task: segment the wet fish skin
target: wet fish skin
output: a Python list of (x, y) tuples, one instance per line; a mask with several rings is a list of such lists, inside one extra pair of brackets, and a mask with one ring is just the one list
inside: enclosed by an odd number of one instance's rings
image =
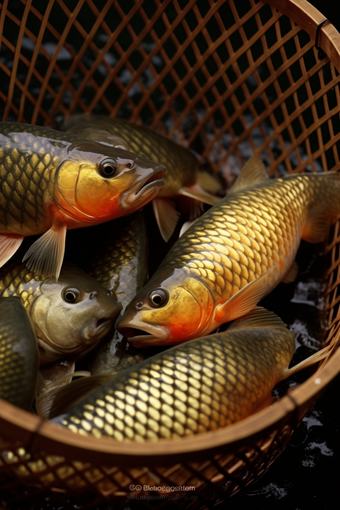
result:
[(55, 278), (47, 278), (32, 272), (22, 263), (11, 262), (0, 270), (0, 297), (6, 297), (15, 296), (19, 297), (30, 317), (37, 337), (39, 349), (40, 365), (44, 365), (57, 360), (75, 360), (80, 358), (95, 347), (102, 338), (109, 332), (121, 310), (121, 305), (116, 300), (114, 294), (107, 291), (97, 282), (74, 265), (65, 262), (58, 282)]
[(125, 370), (148, 358), (153, 354), (147, 349), (137, 349), (132, 346), (120, 335), (118, 331), (115, 331), (112, 338), (107, 341), (104, 341), (96, 350), (88, 356), (89, 360), (88, 363), (90, 371), (92, 375), (97, 375), (109, 373), (112, 374)]
[(125, 217), (119, 218), (106, 224), (105, 238), (92, 256), (90, 261), (86, 268), (86, 272), (109, 290), (114, 292), (124, 309), (139, 290), (143, 287), (146, 282), (148, 274), (148, 262), (147, 258), (148, 254), (147, 235), (143, 212), (139, 211)]
[(269, 179), (260, 160), (256, 158), (247, 164), (239, 184), (217, 205), (213, 207), (198, 219), (173, 246), (149, 282), (128, 306), (123, 317), (118, 324), (118, 329), (130, 343), (137, 347), (149, 345), (173, 344), (210, 333), (222, 324), (246, 314), (281, 281), (289, 281), (290, 274), (301, 238), (311, 242), (323, 241), (333, 220), (340, 215), (340, 174), (332, 172), (320, 174), (298, 174), (276, 179)]
[(6, 299), (0, 298), (0, 398), (5, 400), (16, 406), (27, 410), (31, 409), (35, 393), (38, 369), (38, 351), (35, 333), (29, 317), (23, 305), (18, 297), (13, 297)]
[(112, 118), (99, 115), (89, 115), (75, 114), (65, 120), (63, 128), (68, 132), (92, 139), (98, 140), (116, 147), (125, 147), (129, 150), (140, 154), (164, 166), (166, 170), (164, 177), (164, 186), (152, 203), (157, 222), (164, 240), (168, 241), (174, 230), (179, 217), (179, 213), (171, 199), (183, 194), (185, 206), (180, 206), (183, 211), (188, 213), (190, 221), (202, 213), (202, 208), (196, 200), (204, 202), (212, 205), (218, 202), (221, 198), (213, 195), (221, 194), (225, 195), (219, 182), (214, 176), (203, 170), (198, 158), (190, 151), (173, 141), (147, 128), (122, 119)]
[(25, 236), (45, 233), (44, 240), (38, 239), (28, 251), (26, 255), (29, 267), (48, 276), (53, 274), (58, 277), (63, 257), (66, 230), (98, 224), (135, 211), (157, 195), (163, 184), (164, 167), (153, 162), (142, 156), (120, 149), (104, 146), (102, 144), (47, 128), (18, 123), (0, 122), (0, 265), (4, 264), (17, 250)]
[[(138, 211), (133, 214), (107, 223), (107, 228), (105, 232), (106, 237), (92, 256), (90, 262), (85, 269), (88, 274), (94, 278), (106, 288), (113, 291), (122, 305), (122, 313), (133, 298), (146, 282), (148, 273), (148, 263), (147, 259), (148, 251), (147, 235), (143, 211)], [(112, 338), (102, 343), (98, 350), (91, 355), (89, 361), (90, 370), (93, 375), (109, 372), (113, 373), (120, 370), (124, 370), (150, 356), (151, 354), (132, 348), (116, 330)]]
[[(232, 329), (178, 345), (142, 362), (126, 371), (113, 376), (111, 380), (82, 399), (71, 410), (52, 420), (76, 433), (98, 437), (108, 436), (118, 441), (152, 441), (177, 438), (214, 430), (230, 425), (251, 415), (269, 395), (274, 386), (288, 375), (288, 367), (294, 352), (294, 334), (288, 330), (277, 316), (263, 309), (257, 309)], [(62, 401), (66, 402), (66, 392), (64, 392)]]

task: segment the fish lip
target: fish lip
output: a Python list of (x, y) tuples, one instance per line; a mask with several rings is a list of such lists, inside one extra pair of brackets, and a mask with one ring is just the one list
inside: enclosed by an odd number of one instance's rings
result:
[[(135, 325), (136, 327), (130, 325), (126, 326), (120, 326), (120, 324), (117, 325), (117, 329), (124, 337), (129, 343), (136, 347), (144, 346), (149, 345), (154, 345), (156, 340), (157, 342), (161, 341), (166, 342), (168, 338), (169, 334), (169, 329), (165, 326), (158, 326), (147, 324), (142, 323)], [(144, 334), (137, 334), (140, 333), (146, 333)], [(138, 327), (140, 324), (140, 328)]]
[(150, 201), (158, 194), (164, 185), (164, 180), (163, 176), (166, 168), (160, 165), (150, 174), (149, 174), (141, 180), (136, 183), (127, 193), (123, 194), (121, 203), (123, 207), (130, 207), (133, 203), (133, 205), (137, 205), (141, 202), (144, 204), (146, 200)]

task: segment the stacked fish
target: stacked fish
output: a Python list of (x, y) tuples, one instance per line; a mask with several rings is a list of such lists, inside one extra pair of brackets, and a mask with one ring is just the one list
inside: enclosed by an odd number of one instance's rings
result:
[[(19, 248), (25, 236), (41, 234), (24, 255), (25, 264), (9, 261), (1, 271), (0, 296), (18, 296), (30, 317), (36, 335), (41, 368), (38, 383), (36, 411), (79, 434), (111, 437), (117, 440), (143, 441), (186, 436), (226, 426), (253, 414), (268, 398), (274, 386), (283, 379), (326, 356), (330, 349), (325, 348), (293, 368), (288, 368), (294, 352), (294, 335), (275, 314), (256, 306), (279, 283), (293, 281), (297, 273), (295, 258), (301, 238), (313, 243), (325, 240), (331, 223), (340, 216), (340, 174), (333, 172), (318, 174), (298, 174), (270, 180), (261, 160), (255, 156), (249, 160), (226, 197), (220, 200), (220, 183), (201, 168), (194, 155), (159, 135), (124, 121), (92, 116), (76, 116), (65, 124), (66, 133), (28, 125), (0, 123), (0, 175), (2, 190), (0, 205), (0, 264), (4, 265)], [(166, 241), (172, 236), (180, 213), (194, 222), (173, 245), (147, 284), (147, 244), (143, 214), (139, 210), (150, 201), (162, 236)], [(63, 261), (67, 230), (108, 222), (105, 242), (84, 266), (85, 272)], [(71, 382), (75, 361), (81, 358), (93, 375)], [(213, 206), (199, 217), (202, 201)], [(192, 205), (183, 210), (181, 196), (186, 196)], [(229, 325), (224, 333), (212, 333), (225, 322)], [(114, 324), (122, 308), (116, 330)], [(155, 354), (154, 347), (164, 350)], [(91, 350), (91, 361), (85, 356)]]

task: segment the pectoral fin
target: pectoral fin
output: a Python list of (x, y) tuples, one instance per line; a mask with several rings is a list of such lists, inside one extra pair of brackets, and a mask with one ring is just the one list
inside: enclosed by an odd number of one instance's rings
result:
[(0, 267), (2, 267), (16, 252), (19, 248), (24, 238), (25, 237), (20, 235), (14, 234), (0, 234)]
[(214, 205), (220, 202), (221, 198), (213, 195), (207, 192), (197, 184), (187, 187), (183, 187), (179, 190), (178, 194), (183, 195), (194, 199), (210, 205)]
[(165, 242), (168, 242), (176, 227), (180, 214), (176, 209), (174, 202), (170, 199), (166, 198), (156, 198), (152, 200), (152, 205), (156, 220), (161, 234)]
[(239, 291), (225, 303), (216, 306), (215, 317), (219, 323), (227, 322), (244, 316), (254, 309), (259, 301), (268, 293), (268, 281), (271, 277), (272, 272), (277, 268), (274, 266), (271, 268), (258, 278), (249, 283)]
[(41, 236), (38, 240), (34, 242), (24, 256), (23, 261), (27, 261), (26, 264), (28, 268), (38, 274), (48, 276), (54, 276), (58, 280), (64, 256), (67, 227), (66, 225), (54, 222), (51, 228)]

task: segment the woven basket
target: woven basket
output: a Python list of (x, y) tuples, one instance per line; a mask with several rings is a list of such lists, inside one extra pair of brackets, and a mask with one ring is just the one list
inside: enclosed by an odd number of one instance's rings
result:
[[(227, 182), (232, 182), (234, 169), (255, 152), (261, 155), (273, 175), (306, 171), (339, 170), (340, 110), (339, 68), (340, 60), (340, 35), (328, 22), (317, 30), (324, 17), (304, 0), (107, 0), (53, 0), (34, 3), (30, 0), (3, 0), (0, 13), (0, 105), (3, 119), (57, 127), (65, 116), (79, 110), (124, 117), (152, 128), (199, 152), (217, 174), (222, 169)], [(202, 508), (222, 501), (259, 476), (282, 452), (296, 427), (340, 369), (338, 285), (340, 277), (340, 231), (337, 223), (327, 247), (328, 257), (326, 309), (328, 320), (325, 342), (334, 344), (334, 351), (305, 382), (293, 389), (276, 404), (228, 428), (183, 439), (149, 444), (116, 443), (112, 440), (81, 437), (3, 402), (0, 407), (0, 500), (13, 508), (30, 508), (32, 497), (41, 502), (52, 494), (65, 506), (70, 501), (86, 501), (84, 508), (93, 508), (103, 502), (117, 505), (136, 502), (138, 508), (165, 507), (169, 501), (178, 508)], [(143, 486), (170, 487), (156, 494)], [(194, 487), (195, 491), (172, 489), (179, 486)]]

